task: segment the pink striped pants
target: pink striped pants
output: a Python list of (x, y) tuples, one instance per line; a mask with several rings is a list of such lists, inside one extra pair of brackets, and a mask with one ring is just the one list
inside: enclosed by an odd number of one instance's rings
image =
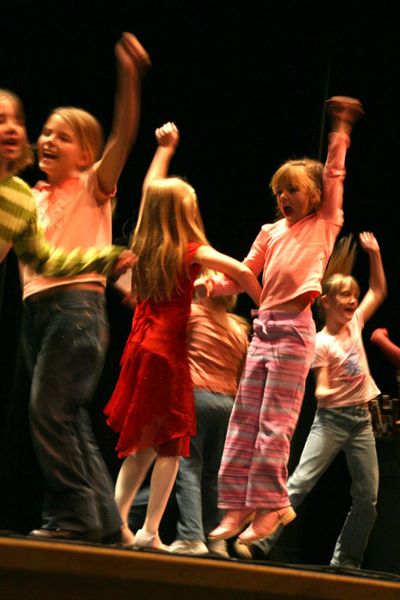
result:
[(219, 506), (224, 509), (264, 508), (277, 509), (290, 505), (286, 488), (288, 463), (291, 439), (296, 426), (303, 398), (306, 378), (309, 371), (315, 343), (315, 326), (310, 309), (299, 313), (289, 313), (266, 311), (260, 313), (253, 323), (253, 338), (248, 351), (242, 378), (231, 415), (219, 475)]

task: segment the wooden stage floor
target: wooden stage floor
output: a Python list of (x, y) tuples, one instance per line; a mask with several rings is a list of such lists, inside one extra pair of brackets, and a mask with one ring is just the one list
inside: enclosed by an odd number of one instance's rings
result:
[(141, 599), (148, 600), (254, 600), (258, 599), (335, 600), (400, 600), (400, 576), (383, 574), (376, 579), (372, 573), (363, 571), (358, 574), (337, 573), (328, 568), (278, 565), (270, 563), (181, 556), (149, 551), (134, 551), (103, 546), (65, 542), (48, 542), (32, 540), (21, 536), (0, 537), (0, 599), (5, 600), (115, 600)]

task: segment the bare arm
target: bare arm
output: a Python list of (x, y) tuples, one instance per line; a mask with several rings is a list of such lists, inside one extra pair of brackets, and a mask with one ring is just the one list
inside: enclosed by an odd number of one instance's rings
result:
[(115, 46), (115, 52), (117, 63), (117, 82), (112, 130), (99, 163), (97, 173), (101, 190), (106, 194), (111, 194), (115, 188), (118, 179), (126, 161), (129, 151), (137, 136), (140, 118), (141, 84), (142, 75), (151, 64), (147, 53), (134, 35), (125, 32)]
[(317, 367), (313, 368), (313, 372), (315, 379), (316, 383), (315, 390), (315, 395), (317, 399), (324, 399), (331, 395), (332, 391), (329, 386), (328, 368), (324, 366), (325, 367)]
[(143, 194), (150, 182), (154, 180), (154, 179), (166, 177), (168, 174), (170, 163), (174, 155), (179, 142), (179, 132), (176, 126), (173, 122), (168, 122), (156, 130), (155, 134), (158, 146), (143, 182), (142, 192)]
[(230, 277), (238, 283), (243, 291), (247, 292), (254, 302), (258, 307), (261, 293), (261, 287), (253, 272), (244, 264), (228, 256), (217, 251), (213, 248), (209, 246), (203, 245), (198, 248), (195, 254), (193, 262), (199, 263), (204, 266), (224, 273)]
[(369, 281), (369, 288), (361, 302), (359, 308), (365, 322), (374, 314), (387, 295), (387, 288), (386, 279), (382, 262), (379, 245), (374, 235), (369, 232), (362, 232), (359, 237), (361, 246), (369, 257), (370, 270)]
[(387, 329), (383, 328), (378, 329), (374, 330), (371, 336), (371, 342), (376, 345), (396, 368), (396, 369), (400, 369), (400, 348), (390, 340)]

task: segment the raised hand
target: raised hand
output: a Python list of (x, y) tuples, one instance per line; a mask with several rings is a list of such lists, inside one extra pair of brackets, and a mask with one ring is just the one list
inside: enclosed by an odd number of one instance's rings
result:
[(179, 141), (179, 131), (174, 122), (168, 122), (159, 128), (157, 128), (155, 134), (158, 145), (162, 147), (169, 148), (175, 150), (178, 145)]
[(368, 253), (379, 252), (380, 248), (378, 243), (373, 233), (371, 232), (363, 232), (359, 234), (360, 244), (363, 250)]

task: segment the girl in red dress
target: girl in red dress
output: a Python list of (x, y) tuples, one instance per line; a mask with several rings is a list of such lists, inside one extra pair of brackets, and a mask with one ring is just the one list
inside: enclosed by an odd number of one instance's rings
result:
[[(158, 528), (176, 477), (180, 456), (189, 456), (190, 437), (196, 433), (194, 399), (186, 346), (186, 335), (194, 282), (203, 266), (223, 272), (238, 281), (258, 306), (261, 288), (253, 273), (241, 263), (213, 249), (206, 239), (194, 189), (189, 184), (177, 177), (165, 177), (179, 138), (178, 129), (171, 122), (156, 131), (158, 147), (145, 180), (137, 224), (133, 236), (131, 248), (139, 259), (133, 268), (132, 289), (137, 302), (131, 330), (121, 361), (122, 368), (114, 393), (105, 410), (109, 426), (120, 434), (117, 446), (118, 456), (125, 459), (121, 467), (116, 484), (116, 501), (121, 514), (123, 544), (164, 549), (158, 534)], [(133, 534), (128, 525), (129, 512), (137, 492), (153, 462), (154, 466), (151, 478), (149, 502), (143, 527)]]

